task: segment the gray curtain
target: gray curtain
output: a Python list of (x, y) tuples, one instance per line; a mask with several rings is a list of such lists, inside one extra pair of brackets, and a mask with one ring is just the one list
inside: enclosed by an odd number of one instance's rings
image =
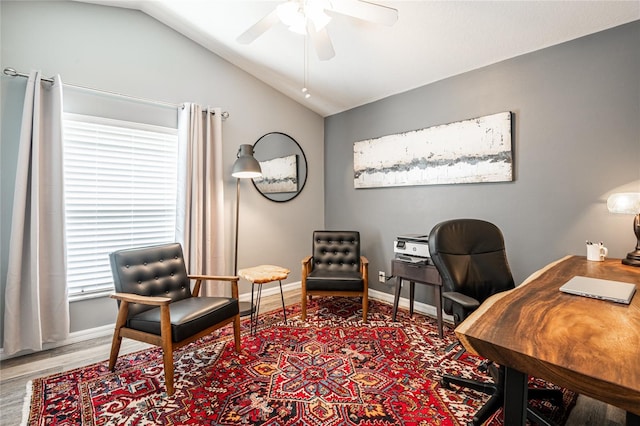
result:
[[(224, 275), (226, 262), (224, 246), (224, 214), (221, 110), (217, 108), (206, 108), (190, 103), (185, 103), (179, 114), (178, 126), (179, 134), (179, 174), (177, 228), (176, 240), (182, 243), (189, 273), (195, 274)], [(223, 295), (222, 286), (204, 285), (202, 294), (208, 296)]]
[(54, 77), (54, 83), (42, 82), (40, 72), (32, 72), (27, 82), (21, 127), (12, 219), (5, 298), (3, 350), (6, 356), (25, 350), (43, 350), (43, 343), (62, 341), (69, 336), (69, 307), (67, 295), (63, 172), (62, 145), (62, 83), (59, 76)]

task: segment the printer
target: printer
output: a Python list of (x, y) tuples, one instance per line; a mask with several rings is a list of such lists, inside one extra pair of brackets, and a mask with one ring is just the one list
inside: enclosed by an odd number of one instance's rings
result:
[(394, 242), (394, 247), (395, 259), (411, 263), (418, 263), (427, 264), (430, 260), (428, 241), (428, 235), (414, 234), (405, 234), (397, 237)]

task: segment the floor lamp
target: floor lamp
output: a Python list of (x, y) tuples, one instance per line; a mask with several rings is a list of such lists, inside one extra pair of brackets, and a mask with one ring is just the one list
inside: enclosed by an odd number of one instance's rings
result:
[[(236, 160), (232, 169), (232, 176), (236, 178), (236, 205), (235, 228), (234, 268), (232, 273), (237, 276), (238, 252), (239, 211), (240, 199), (240, 179), (254, 178), (262, 176), (261, 168), (259, 163), (254, 156), (253, 146), (249, 144), (244, 144), (239, 147)], [(249, 302), (240, 302), (240, 313), (242, 316), (251, 314), (253, 307)]]

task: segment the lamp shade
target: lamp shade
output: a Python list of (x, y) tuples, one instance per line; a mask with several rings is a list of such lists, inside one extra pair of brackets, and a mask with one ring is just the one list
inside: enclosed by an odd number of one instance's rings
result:
[(640, 214), (640, 193), (615, 193), (608, 197), (607, 202), (607, 206), (608, 210), (612, 213), (631, 214)]
[(235, 162), (232, 169), (232, 176), (238, 178), (254, 178), (262, 176), (261, 168), (259, 163), (253, 155), (253, 146), (249, 144), (244, 144), (239, 147), (236, 161)]

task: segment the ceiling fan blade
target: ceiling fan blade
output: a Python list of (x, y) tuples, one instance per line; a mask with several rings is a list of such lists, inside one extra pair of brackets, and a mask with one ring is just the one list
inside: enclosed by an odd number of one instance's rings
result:
[(312, 22), (308, 26), (308, 32), (312, 41), (317, 54), (319, 59), (323, 61), (331, 59), (335, 56), (335, 52), (327, 31), (325, 27), (319, 31), (316, 31)]
[(327, 10), (359, 19), (388, 26), (394, 25), (398, 18), (398, 10), (393, 8), (368, 2), (361, 0), (336, 0), (331, 2), (332, 7)]
[(236, 38), (238, 42), (244, 44), (248, 44), (252, 42), (269, 29), (280, 21), (279, 20), (276, 9), (268, 14), (246, 30), (246, 31)]

